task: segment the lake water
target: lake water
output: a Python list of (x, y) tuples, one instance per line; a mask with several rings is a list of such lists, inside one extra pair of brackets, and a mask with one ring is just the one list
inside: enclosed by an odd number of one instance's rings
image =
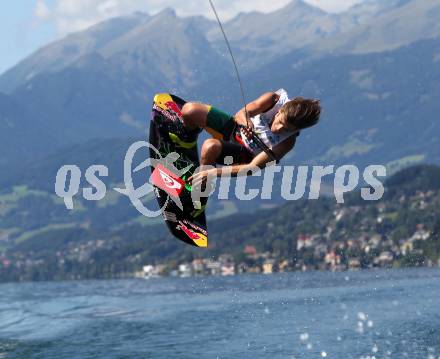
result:
[(250, 275), (210, 278), (164, 278), (144, 280), (83, 281), (70, 282), (7, 284), (0, 285), (0, 358), (263, 358), (377, 358), (440, 359), (440, 269), (413, 269), (331, 273), (316, 272), (279, 274), (270, 276)]

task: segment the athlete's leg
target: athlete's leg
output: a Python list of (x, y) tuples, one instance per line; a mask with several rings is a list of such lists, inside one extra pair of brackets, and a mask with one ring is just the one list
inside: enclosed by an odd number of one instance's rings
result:
[(209, 105), (198, 103), (188, 102), (183, 106), (182, 111), (183, 119), (185, 126), (192, 130), (199, 128), (203, 128), (215, 138), (221, 140), (229, 140), (230, 137), (235, 127), (235, 122), (233, 117), (227, 113)]
[(216, 139), (211, 138), (213, 139), (209, 139), (205, 140), (202, 146), (201, 153), (201, 161), (200, 161), (202, 166), (207, 165), (215, 165), (222, 151), (222, 142)]
[(182, 113), (184, 122), (187, 127), (191, 129), (200, 128), (205, 128), (206, 126), (207, 116), (211, 108), (212, 107), (205, 104), (199, 103), (188, 102), (183, 106), (181, 111)]

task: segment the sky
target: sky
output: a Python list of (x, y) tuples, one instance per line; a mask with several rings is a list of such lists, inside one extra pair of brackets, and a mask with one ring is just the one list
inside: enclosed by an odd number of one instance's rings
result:
[[(42, 46), (64, 36), (69, 33), (84, 29), (107, 18), (128, 14), (137, 11), (154, 14), (167, 7), (173, 7), (179, 16), (202, 15), (213, 19), (212, 11), (207, 0), (68, 0), (21, 0), (17, 1), (1, 1), (0, 6), (1, 19), (0, 24), (0, 74), (16, 64), (21, 60)], [(255, 11), (270, 12), (282, 7), (292, 0), (213, 0), (218, 12), (222, 20), (228, 20), (240, 12)], [(365, 0), (303, 0), (328, 12), (339, 12), (347, 10), (350, 6)]]

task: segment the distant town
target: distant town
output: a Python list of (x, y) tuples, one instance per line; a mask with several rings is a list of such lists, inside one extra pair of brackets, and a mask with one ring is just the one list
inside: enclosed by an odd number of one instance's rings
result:
[[(253, 245), (246, 245), (243, 251), (246, 260), (237, 263), (231, 254), (222, 254), (217, 259), (209, 258), (201, 258), (188, 262), (179, 263), (171, 268), (170, 264), (145, 265), (141, 271), (135, 273), (135, 277), (152, 278), (165, 276), (180, 277), (203, 276), (227, 276), (245, 273), (252, 273), (271, 274), (277, 272), (320, 270), (342, 271), (349, 270), (358, 270), (362, 268), (387, 268), (405, 265), (440, 266), (440, 258), (435, 262), (429, 259), (425, 262), (417, 262), (419, 256), (423, 257), (423, 249), (418, 249), (418, 243), (428, 240), (430, 236), (430, 232), (426, 230), (420, 223), (412, 236), (396, 244), (391, 239), (385, 240), (379, 235), (358, 238), (344, 242), (336, 242), (329, 246), (325, 235), (309, 234), (300, 235), (297, 239), (297, 247), (298, 259), (294, 260), (276, 256), (269, 252), (259, 253)], [(403, 258), (413, 258), (415, 263), (402, 263)], [(342, 210), (335, 215), (340, 218), (344, 215), (345, 210)], [(347, 257), (347, 253), (359, 253), (359, 256), (353, 256)]]

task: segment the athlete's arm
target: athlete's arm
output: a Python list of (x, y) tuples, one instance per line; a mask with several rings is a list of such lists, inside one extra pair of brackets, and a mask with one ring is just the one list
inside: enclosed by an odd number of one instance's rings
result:
[[(242, 164), (236, 165), (226, 166), (219, 168), (214, 168), (196, 173), (192, 177), (188, 179), (194, 185), (199, 185), (205, 181), (208, 176), (220, 177), (223, 174), (229, 174), (233, 177), (237, 177), (239, 173), (242, 175), (249, 175), (250, 171), (256, 168), (264, 169), (266, 165), (272, 161), (268, 155), (264, 151), (255, 156), (254, 158), (250, 163), (246, 164)], [(279, 160), (285, 156), (294, 146), (297, 138), (293, 136), (288, 138), (273, 148), (273, 151), (277, 159)]]
[[(253, 168), (257, 167), (261, 169), (265, 168), (268, 163), (272, 162), (271, 158), (263, 151), (254, 157), (252, 161), (248, 164), (244, 164), (228, 166), (216, 169), (217, 171), (217, 176), (221, 176), (222, 170), (226, 170), (230, 167), (232, 167), (231, 176), (235, 177), (240, 172), (244, 174)], [(273, 148), (273, 152), (278, 160), (282, 159), (294, 146), (297, 139), (293, 136), (288, 138)]]
[[(274, 92), (267, 92), (261, 96), (256, 100), (246, 105), (246, 110), (243, 108), (237, 112), (234, 118), (236, 123), (243, 126), (248, 126), (248, 122), (246, 118), (246, 111), (247, 109), (248, 116), (252, 117), (265, 112), (272, 108), (276, 104), (279, 99), (279, 95)], [(249, 126), (251, 123), (249, 120)]]

